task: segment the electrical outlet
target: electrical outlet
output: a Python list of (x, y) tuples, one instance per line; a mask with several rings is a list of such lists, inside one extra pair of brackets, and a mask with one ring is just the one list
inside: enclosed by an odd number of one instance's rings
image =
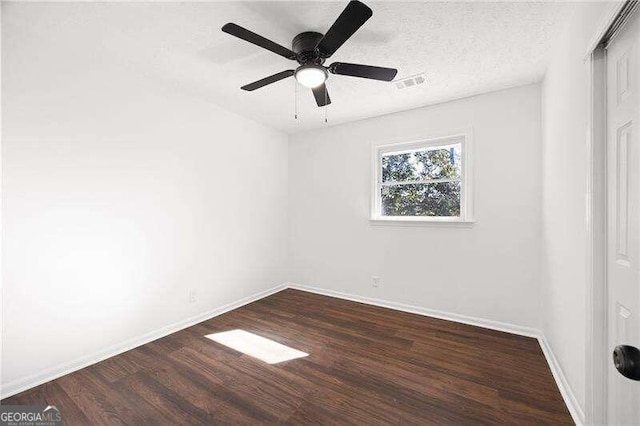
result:
[(189, 303), (195, 303), (197, 300), (197, 291), (193, 289), (190, 289), (188, 293), (188, 299)]
[(372, 279), (372, 283), (373, 287), (379, 287), (381, 282), (381, 278), (378, 276), (373, 276)]

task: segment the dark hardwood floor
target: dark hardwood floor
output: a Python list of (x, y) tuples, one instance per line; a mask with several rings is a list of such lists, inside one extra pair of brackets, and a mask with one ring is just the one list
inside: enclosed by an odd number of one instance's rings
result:
[[(66, 424), (216, 424), (220, 423), (359, 424), (466, 424), (489, 423), (528, 424), (573, 424), (540, 348), (535, 339), (390, 310), (289, 289), (4, 400), (1, 404), (50, 404), (60, 407)], [(204, 337), (208, 334), (233, 329), (244, 329), (310, 354), (306, 357), (279, 364), (270, 365), (225, 347)]]

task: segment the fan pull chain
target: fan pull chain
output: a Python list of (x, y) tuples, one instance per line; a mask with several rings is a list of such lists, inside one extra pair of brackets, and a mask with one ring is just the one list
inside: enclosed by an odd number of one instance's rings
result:
[(294, 79), (294, 109), (294, 117), (297, 121), (298, 117), (298, 85), (296, 81)]
[(328, 122), (327, 116), (328, 104), (328, 91), (325, 86), (325, 97), (324, 116), (324, 121), (326, 125)]

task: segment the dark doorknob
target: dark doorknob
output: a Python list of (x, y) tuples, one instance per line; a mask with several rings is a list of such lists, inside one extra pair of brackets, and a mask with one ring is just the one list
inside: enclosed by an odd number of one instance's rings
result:
[(618, 345), (613, 352), (613, 360), (615, 368), (624, 376), (632, 380), (640, 380), (640, 350), (636, 347), (625, 345)]

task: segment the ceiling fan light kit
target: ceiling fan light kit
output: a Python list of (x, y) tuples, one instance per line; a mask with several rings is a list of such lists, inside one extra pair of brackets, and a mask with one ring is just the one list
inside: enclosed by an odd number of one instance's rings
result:
[(325, 34), (314, 32), (304, 32), (293, 37), (291, 50), (233, 23), (228, 23), (222, 27), (222, 31), (273, 52), (289, 60), (297, 61), (299, 65), (295, 70), (287, 70), (264, 78), (241, 87), (244, 91), (252, 91), (292, 76), (302, 85), (311, 89), (319, 107), (325, 106), (331, 103), (325, 83), (330, 74), (341, 75), (384, 81), (392, 81), (397, 73), (396, 69), (355, 64), (336, 62), (327, 67), (324, 66), (325, 60), (331, 56), (372, 16), (373, 12), (369, 7), (356, 0), (352, 0)]
[(320, 65), (311, 64), (307, 64), (299, 67), (295, 72), (295, 77), (298, 82), (302, 85), (309, 88), (315, 88), (321, 85), (325, 82), (328, 77), (328, 73), (324, 67)]

